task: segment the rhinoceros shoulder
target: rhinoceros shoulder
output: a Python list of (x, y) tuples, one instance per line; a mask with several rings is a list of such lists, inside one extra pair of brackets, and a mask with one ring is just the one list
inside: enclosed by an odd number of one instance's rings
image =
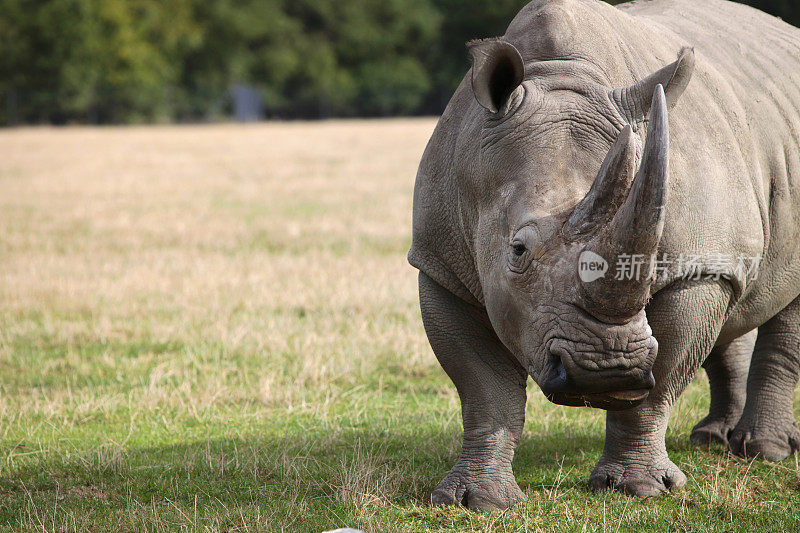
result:
[(457, 296), (473, 305), (482, 306), (483, 297), (473, 257), (461, 227), (459, 212), (459, 194), (453, 161), (458, 136), (462, 129), (463, 111), (466, 98), (473, 98), (463, 81), (440, 120), (424, 152), (416, 178), (414, 193), (412, 243), (408, 256), (409, 263)]

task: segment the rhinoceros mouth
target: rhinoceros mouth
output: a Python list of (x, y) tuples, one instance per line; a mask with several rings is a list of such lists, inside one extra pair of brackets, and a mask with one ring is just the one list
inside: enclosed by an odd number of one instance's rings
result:
[(637, 390), (616, 391), (600, 393), (589, 393), (557, 392), (545, 395), (549, 401), (560, 405), (580, 407), (589, 407), (602, 409), (612, 411), (629, 409), (635, 407), (643, 402), (648, 396), (650, 391), (647, 389), (635, 389)]

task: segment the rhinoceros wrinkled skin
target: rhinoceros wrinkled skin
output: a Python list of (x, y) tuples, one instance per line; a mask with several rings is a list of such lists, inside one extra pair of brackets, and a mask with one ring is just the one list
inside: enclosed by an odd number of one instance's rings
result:
[[(536, 0), (520, 11), (503, 37), (469, 43), (473, 65), (444, 112), (420, 163), (414, 194), (413, 241), (408, 260), (418, 269), (422, 316), (430, 345), (460, 394), (464, 431), (462, 453), (450, 473), (432, 492), (433, 504), (462, 504), (475, 509), (503, 509), (524, 499), (510, 467), (524, 424), (527, 376), (531, 376), (550, 400), (564, 405), (585, 405), (608, 409), (605, 445), (589, 486), (646, 496), (683, 488), (687, 478), (668, 457), (664, 439), (671, 406), (703, 364), (711, 385), (711, 412), (691, 433), (694, 443), (722, 442), (738, 455), (780, 460), (800, 448), (800, 434), (792, 414), (792, 394), (800, 372), (800, 140), (800, 30), (749, 7), (720, 0), (652, 0), (613, 7), (598, 0)], [(585, 278), (578, 273), (581, 256), (607, 262), (608, 272)], [(702, 261), (690, 276), (675, 257), (727, 257), (727, 262)], [(641, 276), (611, 272), (633, 256), (645, 259)], [(754, 258), (748, 272), (730, 258)]]

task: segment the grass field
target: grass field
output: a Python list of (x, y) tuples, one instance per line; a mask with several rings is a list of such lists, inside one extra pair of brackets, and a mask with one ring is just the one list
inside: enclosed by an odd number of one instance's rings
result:
[(411, 196), (416, 165), (434, 125), (433, 119), (190, 127), (0, 130), (0, 529), (40, 531), (313, 531), (348, 526), (370, 531), (553, 530), (591, 531), (670, 530), (712, 531), (800, 529), (800, 466), (794, 457), (780, 464), (734, 459), (720, 449), (696, 450), (688, 444), (689, 431), (709, 405), (705, 378), (698, 377), (676, 407), (667, 438), (671, 457), (688, 474), (688, 489), (680, 494), (642, 501), (611, 494), (592, 495), (585, 482), (603, 447), (604, 413), (550, 405), (531, 384), (525, 431), (514, 463), (517, 479), (529, 500), (506, 513), (476, 514), (457, 509), (433, 509), (426, 505), (431, 490), (453, 465), (460, 447), (459, 398), (430, 351), (422, 328), (416, 297), (416, 273), (404, 260), (410, 241)]

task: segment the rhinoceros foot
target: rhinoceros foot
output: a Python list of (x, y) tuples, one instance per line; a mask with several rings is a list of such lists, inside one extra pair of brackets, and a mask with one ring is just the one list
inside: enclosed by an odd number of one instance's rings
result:
[(464, 506), (472, 510), (488, 511), (495, 510), (505, 510), (526, 499), (526, 497), (517, 484), (510, 469), (506, 472), (482, 472), (475, 470), (463, 464), (457, 464), (444, 480), (439, 483), (431, 495), (431, 503), (438, 506), (459, 505)]
[(677, 466), (666, 457), (648, 465), (634, 464), (624, 464), (608, 461), (602, 458), (591, 474), (589, 484), (593, 490), (598, 491), (616, 490), (635, 497), (649, 497), (659, 495), (663, 493), (681, 490), (685, 486), (686, 477)]
[(697, 446), (706, 447), (717, 444), (727, 446), (729, 441), (729, 436), (732, 434), (735, 423), (728, 420), (706, 417), (697, 424), (693, 429), (690, 436), (691, 443)]
[(749, 458), (759, 457), (771, 461), (780, 461), (792, 454), (800, 451), (800, 431), (794, 421), (787, 421), (773, 426), (759, 425), (742, 420), (733, 432), (730, 439), (729, 446), (731, 452), (738, 456)]

